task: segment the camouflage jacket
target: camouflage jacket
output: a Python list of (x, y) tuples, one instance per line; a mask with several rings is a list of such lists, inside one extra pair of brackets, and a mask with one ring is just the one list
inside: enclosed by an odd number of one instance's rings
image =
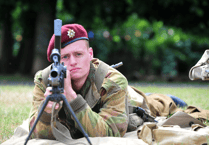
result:
[[(128, 125), (128, 117), (129, 111), (128, 104), (135, 106), (141, 106), (144, 102), (143, 98), (132, 98), (128, 92), (128, 84), (127, 80), (120, 72), (113, 68), (108, 65), (105, 76), (102, 80), (101, 84), (101, 88), (96, 88), (98, 87), (95, 81), (99, 77), (94, 74), (98, 70), (99, 65), (103, 62), (95, 58), (91, 63), (90, 72), (85, 83), (80, 91), (81, 92), (77, 92), (77, 98), (69, 103), (74, 111), (79, 121), (88, 135), (91, 137), (113, 136), (118, 137), (122, 137), (126, 133)], [(36, 74), (34, 79), (35, 85), (33, 93), (33, 97), (32, 108), (30, 114), (30, 130), (37, 116), (39, 107), (45, 98), (44, 95), (46, 88), (46, 86), (43, 81), (42, 75), (42, 71), (38, 71)], [(51, 114), (44, 112), (41, 117), (32, 135), (32, 138), (41, 138), (54, 139), (52, 132), (51, 125), (50, 127)], [(79, 138), (83, 136), (79, 130), (77, 124), (75, 123), (71, 114), (68, 110), (64, 104), (59, 112), (58, 120), (68, 128), (73, 138)]]

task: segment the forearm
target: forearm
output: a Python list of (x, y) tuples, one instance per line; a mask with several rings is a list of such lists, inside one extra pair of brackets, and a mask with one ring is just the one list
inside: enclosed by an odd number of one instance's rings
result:
[[(34, 138), (52, 139), (55, 139), (52, 133), (51, 125), (50, 124), (50, 119), (46, 119), (49, 118), (50, 118), (50, 116), (45, 114), (47, 112), (44, 112), (40, 118), (40, 119), (36, 125), (36, 126), (33, 132), (31, 137)], [(29, 128), (31, 130), (34, 124), (34, 123), (37, 118), (37, 114), (33, 116), (32, 117), (30, 121)]]
[[(53, 135), (52, 134), (51, 125), (50, 127), (51, 114), (49, 114), (45, 112), (43, 112), (32, 134), (32, 138), (43, 138), (54, 139)], [(33, 128), (34, 123), (37, 118), (38, 114), (38, 110), (42, 107), (42, 103), (45, 98), (44, 97), (44, 93), (43, 89), (40, 89), (40, 86), (36, 84), (33, 93), (33, 99), (32, 108), (30, 114), (30, 118), (29, 129), (31, 130), (32, 126)]]
[[(107, 115), (98, 114), (91, 110), (91, 109), (88, 105), (86, 109), (87, 110), (76, 113), (78, 120), (81, 120), (81, 123), (88, 134), (92, 137), (97, 137), (110, 136), (119, 137), (123, 136), (126, 131), (127, 127), (127, 118), (126, 114), (121, 114), (118, 116), (110, 117), (110, 113), (102, 113)], [(78, 128), (77, 124), (76, 127)], [(117, 113), (116, 111), (115, 113)], [(114, 111), (113, 112), (114, 114)]]
[[(70, 104), (74, 111), (78, 119), (89, 136), (93, 137), (100, 136), (123, 136), (125, 133), (127, 128), (128, 120), (125, 109), (126, 108), (125, 103), (125, 91), (121, 91), (108, 97), (104, 97), (106, 98), (106, 102), (107, 103), (103, 104), (103, 108), (101, 108), (99, 113), (94, 112), (89, 106), (83, 98), (82, 96), (78, 96), (76, 100), (74, 102), (70, 102)], [(68, 121), (72, 118), (71, 114), (68, 112), (66, 107), (64, 107), (67, 117)], [(79, 128), (76, 123), (76, 128), (80, 129)], [(111, 99), (114, 98), (114, 101)], [(114, 103), (117, 102), (117, 104)]]

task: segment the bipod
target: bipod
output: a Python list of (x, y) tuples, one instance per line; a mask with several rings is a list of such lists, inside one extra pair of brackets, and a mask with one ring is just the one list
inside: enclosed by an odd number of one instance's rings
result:
[(52, 94), (47, 96), (39, 113), (36, 120), (33, 125), (32, 129), (31, 129), (27, 138), (24, 144), (25, 145), (27, 144), (28, 140), (29, 140), (31, 135), (35, 128), (44, 110), (48, 102), (51, 101), (59, 103), (60, 101), (64, 101), (63, 102), (67, 107), (68, 111), (71, 112), (72, 115), (82, 132), (85, 138), (86, 138), (90, 145), (92, 145), (91, 141), (90, 141), (88, 136), (81, 125), (76, 116), (70, 105), (67, 100), (65, 96), (61, 92), (60, 94), (60, 89), (57, 87), (52, 87), (52, 91), (51, 89)]

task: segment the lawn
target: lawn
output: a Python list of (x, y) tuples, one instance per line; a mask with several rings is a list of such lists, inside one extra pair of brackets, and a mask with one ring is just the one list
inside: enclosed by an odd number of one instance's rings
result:
[(31, 86), (26, 86), (23, 85), (19, 86), (0, 86), (0, 132), (0, 144), (11, 137), (13, 134), (15, 128), (21, 124), (22, 124), (23, 120), (27, 119), (29, 115), (30, 107), (31, 107), (32, 93), (33, 87)]
[[(11, 85), (7, 86), (1, 85), (0, 88), (0, 140), (0, 144), (11, 137), (13, 135), (14, 129), (18, 126), (22, 124), (23, 120), (28, 119), (30, 110), (32, 98), (33, 85), (28, 86), (24, 85)], [(209, 110), (209, 104), (208, 106), (209, 99), (208, 86), (204, 86), (182, 85), (176, 85), (174, 86), (166, 84), (162, 85), (145, 85), (147, 86), (134, 84), (135, 87), (142, 91), (146, 93), (151, 92), (149, 93), (154, 93), (171, 94), (176, 96), (182, 99), (189, 105), (193, 105), (197, 107), (199, 107), (206, 110)]]

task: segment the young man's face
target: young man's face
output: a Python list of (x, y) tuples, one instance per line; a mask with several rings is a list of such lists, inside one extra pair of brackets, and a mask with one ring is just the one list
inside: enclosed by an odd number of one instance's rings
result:
[(90, 61), (92, 60), (93, 56), (93, 49), (88, 47), (88, 42), (85, 40), (79, 40), (77, 41), (72, 43), (61, 49), (61, 62), (64, 62), (64, 65), (67, 66), (67, 70), (71, 71), (70, 72), (71, 80), (76, 81), (86, 79), (89, 73), (90, 67)]

